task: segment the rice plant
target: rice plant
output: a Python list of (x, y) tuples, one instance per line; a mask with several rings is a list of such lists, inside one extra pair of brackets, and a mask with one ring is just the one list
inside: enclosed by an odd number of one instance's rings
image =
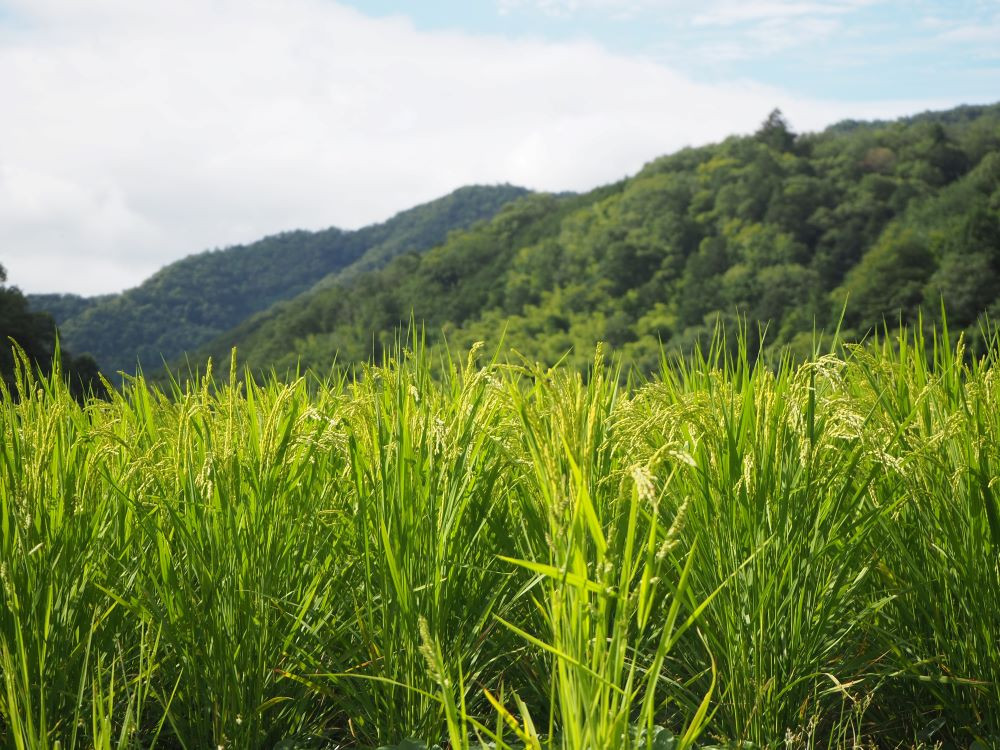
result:
[(744, 341), (718, 341), (706, 354), (667, 363), (651, 379), (627, 379), (600, 355), (585, 373), (521, 362), (433, 359), (417, 339), (386, 363), (349, 374), (258, 379), (233, 367), (223, 383), (207, 372), (159, 388), (139, 374), (105, 399), (78, 403), (55, 374), (41, 378), (22, 362), (13, 391), (0, 393), (0, 748), (239, 748), (408, 747), (583, 748), (996, 746), (1000, 739), (1000, 394), (995, 335), (983, 358), (973, 359), (947, 335), (901, 331), (861, 346), (839, 346), (806, 362), (752, 360)]

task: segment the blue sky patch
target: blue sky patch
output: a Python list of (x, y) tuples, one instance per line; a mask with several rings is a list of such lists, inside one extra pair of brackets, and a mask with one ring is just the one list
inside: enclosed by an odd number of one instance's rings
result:
[(748, 79), (784, 89), (793, 94), (851, 101), (874, 101), (893, 99), (961, 98), (974, 103), (994, 100), (1000, 90), (1000, 1), (991, 0), (703, 0), (696, 2), (661, 0), (449, 0), (430, 2), (394, 2), (390, 0), (345, 0), (347, 4), (371, 16), (404, 15), (420, 30), (452, 30), (517, 38), (532, 37), (552, 41), (591, 40), (616, 53), (647, 58), (670, 67), (697, 81), (714, 82)]

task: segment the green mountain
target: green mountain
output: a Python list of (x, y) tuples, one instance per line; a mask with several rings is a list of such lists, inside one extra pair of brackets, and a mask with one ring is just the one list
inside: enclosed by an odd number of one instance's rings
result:
[(41, 310), (52, 317), (57, 325), (62, 325), (65, 321), (78, 316), (88, 309), (111, 299), (117, 295), (104, 295), (89, 297), (73, 294), (29, 294), (27, 298), (32, 308), (37, 310)]
[(253, 316), (196, 352), (192, 362), (211, 355), (223, 366), (233, 345), (252, 368), (328, 367), (335, 358), (343, 365), (377, 359), (411, 315), (424, 324), (430, 341), (465, 347), (480, 339), (491, 346), (501, 340), (530, 358), (553, 362), (569, 352), (570, 362), (582, 365), (591, 358), (595, 341), (605, 340), (640, 368), (655, 367), (662, 344), (687, 349), (718, 325), (767, 324), (766, 345), (805, 353), (817, 327), (833, 330), (845, 309), (844, 334), (860, 338), (887, 319), (892, 324), (937, 314), (944, 299), (951, 327), (966, 328), (974, 341), (982, 314), (1000, 315), (1000, 105), (964, 107), (887, 122), (843, 122), (819, 133), (795, 135), (777, 111), (750, 137), (732, 137), (719, 144), (687, 149), (651, 162), (633, 178), (578, 196), (529, 195), (501, 210), (490, 222), (456, 234), (428, 253), (403, 253), (381, 268), (327, 278), (329, 282)]
[(138, 361), (148, 369), (157, 369), (163, 361), (193, 350), (257, 312), (302, 293), (327, 276), (351, 269), (374, 270), (402, 253), (418, 253), (445, 241), (450, 232), (492, 217), (504, 204), (528, 192), (521, 188), (506, 185), (465, 187), (439, 199), (403, 212), (385, 222), (351, 232), (333, 228), (318, 232), (294, 231), (271, 236), (254, 243), (193, 255), (167, 266), (139, 286), (122, 293), (91, 299), (67, 295), (40, 295), (29, 298), (34, 309), (50, 311), (60, 326), (63, 344), (74, 351), (91, 353), (104, 372), (134, 371)]

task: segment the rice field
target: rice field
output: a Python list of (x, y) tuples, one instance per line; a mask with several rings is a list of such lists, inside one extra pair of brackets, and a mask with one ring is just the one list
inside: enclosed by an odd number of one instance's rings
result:
[(666, 361), (651, 379), (626, 378), (599, 353), (588, 373), (490, 361), (474, 350), (463, 363), (402, 350), (391, 364), (349, 376), (214, 382), (210, 373), (161, 390), (137, 377), (108, 400), (77, 404), (59, 380), (25, 373), (0, 405), (0, 747), (21, 750), (97, 748), (596, 748), (988, 748), (1000, 746), (1000, 390), (997, 340), (983, 358), (906, 331), (880, 342), (818, 355), (806, 363), (750, 361), (720, 344), (692, 361)]

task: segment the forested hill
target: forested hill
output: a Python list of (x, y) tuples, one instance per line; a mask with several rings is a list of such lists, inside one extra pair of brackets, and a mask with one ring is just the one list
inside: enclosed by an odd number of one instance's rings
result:
[(952, 329), (966, 327), (974, 340), (982, 313), (1000, 317), (1000, 105), (967, 107), (885, 123), (844, 122), (818, 134), (795, 135), (777, 111), (750, 137), (732, 137), (717, 145), (687, 149), (651, 162), (634, 177), (579, 197), (528, 196), (502, 210), (490, 223), (451, 236), (447, 242), (425, 254), (404, 254), (377, 271), (358, 274), (348, 282), (313, 290), (249, 319), (191, 357), (196, 362), (211, 354), (224, 366), (232, 345), (253, 368), (328, 367), (335, 357), (342, 364), (376, 359), (412, 313), (433, 340), (464, 348), (479, 339), (493, 345), (506, 330), (505, 347), (550, 363), (567, 352), (577, 365), (590, 360), (595, 342), (605, 340), (639, 368), (655, 366), (661, 343), (687, 349), (721, 320), (732, 330), (741, 320), (767, 322), (766, 344), (805, 353), (816, 327), (834, 329), (846, 304), (845, 335), (858, 338), (887, 318), (891, 325), (937, 314), (943, 297)]
[(17, 287), (7, 285), (6, 269), (0, 265), (0, 381), (9, 393), (18, 396), (18, 365), (23, 364), (22, 355), (35, 368), (46, 374), (50, 373), (57, 363), (73, 395), (81, 399), (92, 394), (100, 395), (106, 393), (95, 361), (89, 356), (74, 356), (57, 345), (57, 330), (52, 316), (31, 310), (27, 299)]
[(197, 254), (167, 266), (139, 286), (120, 294), (88, 299), (72, 295), (40, 295), (29, 298), (33, 309), (49, 312), (58, 324), (64, 345), (74, 351), (91, 353), (104, 372), (135, 371), (137, 361), (148, 369), (157, 369), (164, 361), (194, 349), (258, 311), (303, 292), (327, 276), (350, 268), (376, 269), (401, 253), (419, 253), (445, 241), (450, 232), (491, 217), (506, 203), (528, 192), (524, 189), (507, 185), (465, 187), (437, 200), (403, 212), (385, 222), (355, 231), (332, 229), (317, 232), (295, 231), (271, 236), (251, 244)]

